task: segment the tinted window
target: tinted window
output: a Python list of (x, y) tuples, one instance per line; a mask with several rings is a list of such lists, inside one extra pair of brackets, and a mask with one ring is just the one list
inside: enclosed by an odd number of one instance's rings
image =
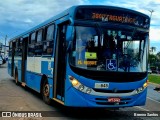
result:
[(54, 29), (54, 25), (52, 25), (48, 27), (47, 30), (46, 40), (53, 40)]
[(36, 42), (35, 41), (36, 36), (35, 32), (31, 34), (31, 44)]
[(29, 45), (28, 48), (28, 56), (34, 56), (35, 52), (35, 48), (34, 47), (36, 46), (33, 45)]
[(37, 42), (42, 41), (42, 30), (39, 30), (37, 34)]
[(9, 56), (13, 55), (12, 54), (12, 42), (10, 42), (9, 45)]
[(44, 42), (43, 45), (43, 55), (52, 55), (53, 53), (53, 49), (54, 45), (53, 40), (52, 41)]
[(16, 42), (15, 55), (16, 56), (21, 56), (22, 54), (22, 39), (17, 39)]
[(39, 44), (38, 42), (35, 46), (35, 51), (34, 49), (35, 54), (34, 52), (35, 56), (41, 56), (42, 55), (42, 51), (43, 45), (41, 41)]

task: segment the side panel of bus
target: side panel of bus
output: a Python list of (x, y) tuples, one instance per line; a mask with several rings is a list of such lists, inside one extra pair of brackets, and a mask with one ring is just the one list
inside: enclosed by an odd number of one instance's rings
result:
[[(25, 81), (27, 86), (37, 91), (37, 92), (41, 92), (43, 85), (43, 83), (46, 79), (47, 81), (51, 87), (50, 90), (51, 92), (49, 93), (54, 93), (52, 92), (53, 86), (53, 68), (54, 60), (53, 56), (54, 44), (54, 25), (53, 23), (43, 27), (36, 31), (34, 31), (30, 34), (28, 44), (28, 49), (26, 70), (26, 81)], [(49, 95), (52, 96), (54, 95)], [(34, 39), (33, 37), (34, 35)]]

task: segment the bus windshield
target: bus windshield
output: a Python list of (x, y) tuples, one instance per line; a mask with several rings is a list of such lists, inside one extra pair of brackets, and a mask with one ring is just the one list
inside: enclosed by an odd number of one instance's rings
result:
[(71, 57), (70, 64), (78, 68), (87, 69), (85, 70), (104, 71), (126, 72), (146, 72), (147, 70), (146, 63), (147, 65), (147, 50), (148, 44), (147, 46), (148, 33), (143, 33), (145, 32), (135, 30), (129, 31), (118, 29), (101, 28), (80, 26), (75, 26), (75, 36), (73, 41)]

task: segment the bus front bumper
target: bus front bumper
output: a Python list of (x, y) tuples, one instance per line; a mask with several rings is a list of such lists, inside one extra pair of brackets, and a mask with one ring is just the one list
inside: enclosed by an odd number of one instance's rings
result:
[(65, 98), (65, 104), (66, 106), (79, 107), (100, 107), (104, 108), (102, 107), (109, 108), (121, 108), (125, 107), (140, 106), (145, 105), (147, 92), (147, 89), (146, 89), (142, 92), (138, 94), (129, 96), (120, 96), (120, 95), (113, 98), (120, 98), (120, 101), (118, 102), (108, 102), (108, 98), (111, 98), (111, 96), (98, 96), (87, 94), (77, 90), (76, 89), (71, 87), (66, 93), (67, 94)]

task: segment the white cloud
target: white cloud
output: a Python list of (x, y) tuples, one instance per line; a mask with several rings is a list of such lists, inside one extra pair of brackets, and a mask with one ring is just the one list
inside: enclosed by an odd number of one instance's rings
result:
[(7, 23), (11, 24), (13, 26), (17, 25), (22, 26), (26, 25), (26, 28), (30, 23), (30, 26), (34, 26), (51, 17), (74, 5), (80, 4), (84, 4), (84, 2), (89, 2), (86, 0), (62, 0), (64, 1), (56, 0), (6, 0), (4, 1), (0, 1), (0, 25)]
[[(93, 4), (110, 5), (128, 8), (140, 11), (149, 15), (150, 15), (150, 12), (148, 10), (152, 9), (155, 11), (152, 16), (152, 24), (160, 24), (158, 23), (160, 20), (160, 11), (158, 10), (160, 6), (160, 0), (147, 0), (141, 1), (137, 0), (131, 1), (121, 0), (117, 0), (111, 1), (113, 0), (107, 0), (103, 2), (99, 1), (89, 0), (62, 0), (64, 1), (58, 0), (7, 0), (3, 1), (0, 1), (0, 25), (10, 22), (9, 23), (14, 26), (13, 24), (17, 25), (17, 21), (19, 24), (19, 26), (24, 26), (25, 24), (28, 28), (28, 23), (30, 27), (34, 26), (39, 23), (57, 14), (70, 7), (71, 6), (81, 4)], [(26, 20), (28, 20), (31, 22), (26, 22)]]
[(150, 10), (154, 10), (153, 14), (152, 15), (152, 19), (151, 24), (159, 24), (160, 18), (160, 9), (159, 11), (160, 5), (160, 0), (136, 0), (130, 1), (132, 0), (117, 0), (111, 1), (112, 0), (107, 0), (104, 2), (99, 4), (105, 5), (103, 4), (108, 5), (123, 7), (130, 9), (131, 9), (141, 12), (150, 16), (152, 14), (148, 11)]
[[(88, 0), (47, 0), (6, 0), (4, 1), (0, 0), (0, 33), (5, 34), (3, 35), (7, 34), (8, 35), (8, 39), (12, 36), (13, 38), (13, 32), (15, 36), (16, 35), (21, 33), (27, 30), (52, 17), (58, 14), (68, 8), (74, 5), (86, 4), (89, 3)], [(1, 34), (0, 36), (1, 38)]]
[(151, 42), (160, 42), (160, 28), (158, 27), (159, 28), (155, 27), (151, 27), (150, 30), (150, 38)]
[(31, 19), (27, 18), (27, 19), (23, 21), (29, 24), (33, 22)]

